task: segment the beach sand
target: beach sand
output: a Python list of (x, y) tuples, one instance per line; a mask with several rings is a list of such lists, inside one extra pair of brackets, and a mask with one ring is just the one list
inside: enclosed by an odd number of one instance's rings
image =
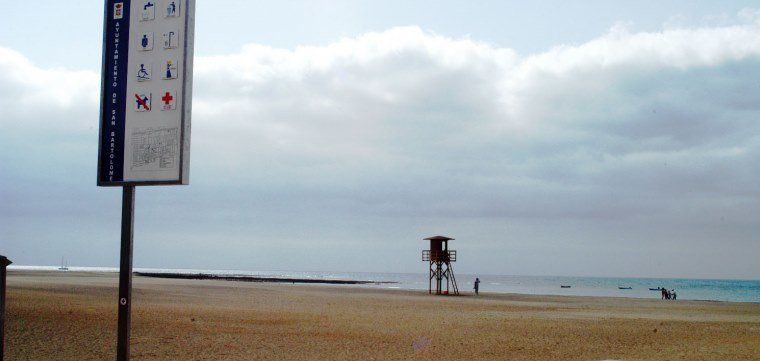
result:
[[(656, 360), (760, 360), (760, 304), (692, 301), (669, 301), (619, 298), (484, 294), (480, 296), (436, 297), (420, 291), (392, 290), (350, 286), (298, 285), (199, 280), (181, 280), (134, 277), (131, 350), (133, 359), (220, 360), (287, 359), (360, 359), (364, 360), (419, 359), (601, 360), (605, 359)], [(106, 360), (115, 358), (118, 275), (65, 272), (30, 272), (10, 271), (8, 278), (6, 339), (6, 360)]]

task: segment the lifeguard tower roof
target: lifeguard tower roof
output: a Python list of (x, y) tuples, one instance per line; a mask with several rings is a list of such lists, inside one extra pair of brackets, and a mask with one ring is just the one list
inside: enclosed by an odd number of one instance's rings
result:
[(436, 235), (437, 236), (427, 237), (429, 238), (424, 238), (424, 240), (441, 241), (455, 240), (452, 238), (444, 236)]

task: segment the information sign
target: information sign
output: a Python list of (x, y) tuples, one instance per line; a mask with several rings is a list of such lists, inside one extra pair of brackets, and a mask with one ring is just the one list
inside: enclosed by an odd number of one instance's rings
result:
[(192, 74), (194, 27), (194, 0), (107, 0), (105, 12), (100, 124), (97, 185), (102, 186), (189, 184), (190, 127), (192, 90)]

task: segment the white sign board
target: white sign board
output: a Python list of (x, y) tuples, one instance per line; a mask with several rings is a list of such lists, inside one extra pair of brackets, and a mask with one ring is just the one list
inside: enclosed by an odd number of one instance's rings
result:
[(107, 0), (105, 8), (101, 111), (98, 170), (98, 186), (189, 184), (190, 120), (191, 113), (194, 24), (194, 0)]

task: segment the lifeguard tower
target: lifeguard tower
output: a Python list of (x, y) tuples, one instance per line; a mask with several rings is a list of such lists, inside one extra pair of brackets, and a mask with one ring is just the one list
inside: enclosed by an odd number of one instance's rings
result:
[[(458, 295), (459, 293), (451, 263), (456, 261), (456, 250), (448, 250), (448, 241), (455, 239), (439, 235), (430, 237), (423, 239), (430, 241), (430, 249), (422, 251), (422, 262), (429, 262), (429, 293), (432, 294), (433, 281), (435, 278), (435, 295), (445, 294), (446, 295), (451, 294)], [(444, 292), (443, 288), (443, 281), (444, 277), (446, 281), (446, 288)]]

